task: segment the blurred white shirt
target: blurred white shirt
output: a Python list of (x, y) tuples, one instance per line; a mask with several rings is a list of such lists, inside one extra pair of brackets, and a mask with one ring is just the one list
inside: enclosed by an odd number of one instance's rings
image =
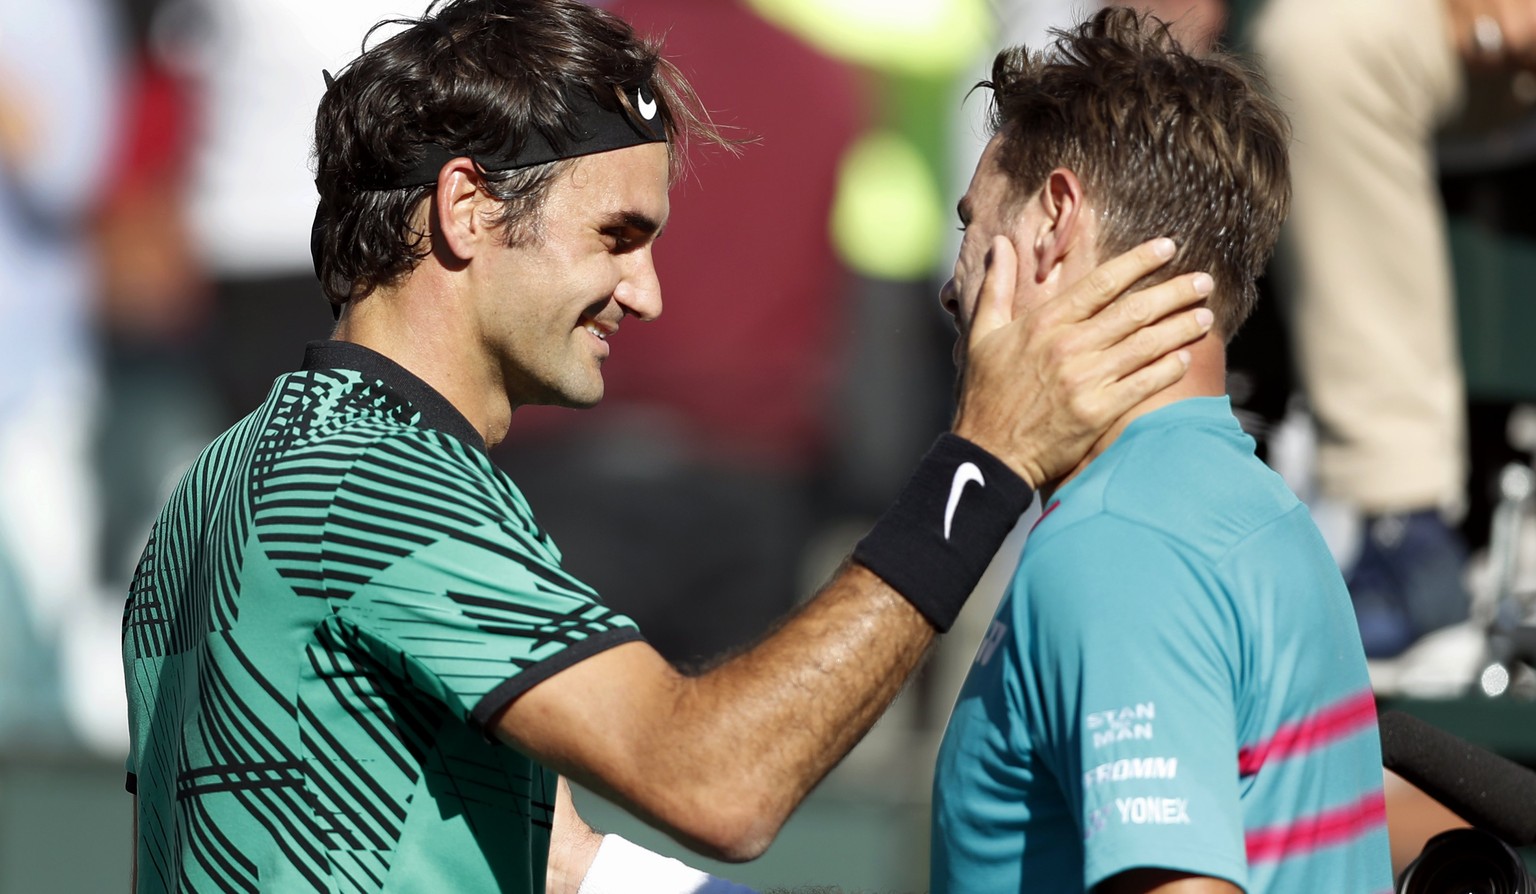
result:
[[(427, 0), (202, 0), (193, 34), (198, 43), (191, 53), (202, 85), (200, 104), (202, 130), (195, 155), (192, 219), (203, 257), (216, 277), (233, 278), (299, 274), (310, 270), (309, 237), (317, 197), (311, 160), (315, 111), (325, 91), (322, 69), (336, 73), (359, 54), (371, 26), (387, 18), (420, 16)], [(376, 33), (372, 44), (394, 32), (386, 28)]]

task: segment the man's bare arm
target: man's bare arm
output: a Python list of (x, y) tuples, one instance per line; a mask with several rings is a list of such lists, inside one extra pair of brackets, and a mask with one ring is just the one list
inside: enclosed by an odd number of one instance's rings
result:
[(602, 836), (581, 819), (575, 808), (568, 781), (562, 776), (558, 784), (551, 834), (551, 840), (546, 873), (546, 894), (578, 894), (580, 886), (600, 846)]
[[(507, 742), (610, 798), (700, 852), (734, 861), (761, 855), (793, 808), (872, 725), (916, 667), (937, 633), (907, 599), (866, 568), (849, 561), (811, 601), (756, 647), (696, 678), (679, 674), (645, 643), (626, 644), (591, 657), (537, 685), (512, 704), (499, 721), (499, 733)], [(954, 431), (993, 453), (1035, 485), (1071, 468), (1106, 427), (1129, 407), (1180, 378), (1188, 361), (1174, 352), (1209, 330), (1209, 315), (1183, 310), (1202, 298), (1192, 276), (1181, 277), (1111, 303), (1116, 295), (1167, 259), (1151, 242), (1096, 269), (1090, 277), (1023, 319), (1014, 319), (1012, 246), (997, 246), (971, 330), (971, 359)]]
[(577, 814), (568, 781), (561, 776), (557, 789), (546, 878), (546, 894), (758, 894), (753, 889), (712, 875), (673, 858), (650, 851), (615, 835), (604, 835), (592, 829)]
[(499, 730), (512, 743), (655, 825), (669, 830), (691, 849), (726, 860), (745, 860), (761, 855), (793, 808), (869, 728), (901, 688), (937, 633), (910, 603), (861, 566), (846, 564), (833, 581), (771, 636), (756, 647), (698, 678), (682, 676), (645, 643), (626, 644), (592, 657), (534, 687), (507, 710)]

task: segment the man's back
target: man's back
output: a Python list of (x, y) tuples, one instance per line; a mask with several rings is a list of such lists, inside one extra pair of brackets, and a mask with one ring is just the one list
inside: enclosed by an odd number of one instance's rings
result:
[(1305, 507), (1257, 459), (1223, 398), (1183, 400), (1135, 420), (1108, 450), (1059, 491), (1026, 547), (1012, 588), (982, 646), (946, 734), (935, 792), (934, 890), (1085, 890), (1129, 868), (1160, 867), (1229, 879), (1250, 892), (1304, 890), (1374, 893), (1390, 888), (1374, 705), (1346, 592)]
[(128, 767), (139, 801), (139, 890), (542, 891), (555, 786), (552, 773), (483, 733), (502, 708), (530, 686), (597, 648), (637, 637), (630, 623), (597, 603), (591, 591), (558, 570), (558, 552), (534, 523), (520, 493), (486, 461), (478, 435), (449, 404), (409, 373), (364, 348), (335, 344), (312, 347), (304, 371), (280, 378), (267, 403), (206, 449), (162, 514), (137, 572), (124, 621), (133, 747)]

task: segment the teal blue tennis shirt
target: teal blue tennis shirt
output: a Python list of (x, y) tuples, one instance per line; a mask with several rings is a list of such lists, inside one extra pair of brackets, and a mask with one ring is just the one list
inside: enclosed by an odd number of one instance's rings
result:
[(934, 789), (932, 892), (1084, 891), (1128, 869), (1155, 867), (1230, 880), (1249, 894), (1384, 894), (1392, 889), (1375, 708), (1354, 615), (1339, 571), (1304, 506), (1258, 458), (1223, 397), (1180, 401), (1135, 419), (1114, 443), (1057, 493), (1025, 545), (1014, 579), (976, 656), (943, 740)]

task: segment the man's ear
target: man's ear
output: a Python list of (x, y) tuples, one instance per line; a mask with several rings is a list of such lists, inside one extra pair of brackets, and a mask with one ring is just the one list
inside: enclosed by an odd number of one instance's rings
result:
[(481, 214), (484, 202), (490, 198), (483, 188), (479, 174), (472, 160), (464, 156), (448, 161), (440, 171), (432, 198), (431, 214), (434, 237), (433, 250), (448, 267), (456, 260), (461, 263), (474, 257), (484, 242), (489, 230)]
[(1074, 172), (1064, 168), (1052, 169), (1037, 198), (1043, 211), (1030, 243), (1035, 255), (1035, 279), (1041, 283), (1047, 281), (1070, 254), (1082, 246), (1085, 198), (1082, 184)]

